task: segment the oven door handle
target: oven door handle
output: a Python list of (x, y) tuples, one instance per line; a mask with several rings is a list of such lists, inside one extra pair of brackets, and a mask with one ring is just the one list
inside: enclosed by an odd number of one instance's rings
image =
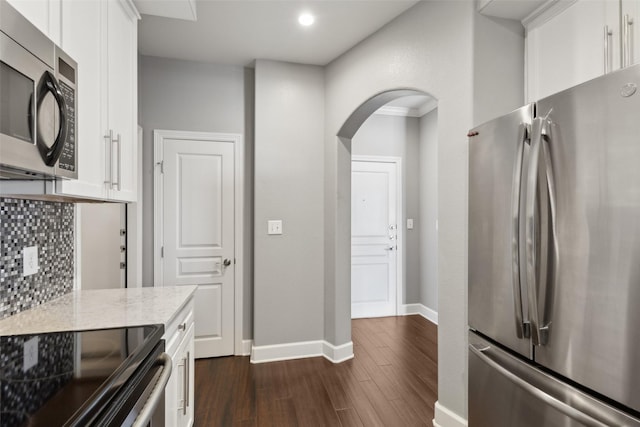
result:
[(162, 363), (163, 367), (162, 372), (155, 385), (153, 390), (144, 406), (132, 425), (132, 427), (143, 427), (147, 426), (158, 404), (162, 398), (165, 387), (171, 375), (173, 361), (168, 354), (163, 352), (158, 358), (157, 360)]

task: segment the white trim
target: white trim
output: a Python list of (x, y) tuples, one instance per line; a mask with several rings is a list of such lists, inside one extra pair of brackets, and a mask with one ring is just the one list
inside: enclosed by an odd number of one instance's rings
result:
[(137, 173), (136, 183), (137, 181), (136, 201), (128, 204), (127, 209), (127, 262), (127, 287), (132, 288), (142, 287), (142, 260), (143, 256), (142, 252), (143, 240), (142, 232), (143, 226), (143, 166), (142, 162), (143, 156), (142, 150), (143, 144), (143, 128), (138, 125), (136, 134), (137, 148), (137, 163), (136, 167)]
[(334, 363), (340, 363), (350, 359), (354, 358), (353, 347), (353, 342), (349, 342), (345, 344), (339, 346), (335, 346), (330, 343), (323, 341), (323, 356), (330, 361)]
[(537, 8), (521, 21), (522, 25), (528, 30), (538, 27), (542, 25), (574, 4), (578, 0), (546, 0), (544, 4)]
[(81, 239), (81, 210), (78, 203), (74, 203), (73, 207), (74, 213), (74, 272), (73, 289), (76, 291), (81, 289), (82, 266), (81, 257), (82, 248)]
[(435, 407), (433, 425), (435, 427), (468, 427), (468, 421), (442, 405), (436, 400)]
[(404, 273), (404, 258), (405, 242), (404, 231), (405, 227), (404, 210), (405, 201), (404, 182), (404, 178), (402, 166), (402, 158), (393, 156), (380, 156), (352, 155), (351, 161), (387, 163), (394, 163), (396, 166), (396, 191), (399, 196), (397, 203), (396, 220), (397, 218), (397, 255), (396, 264), (396, 315), (400, 314), (404, 292), (404, 285), (403, 281)]
[(315, 357), (321, 356), (334, 363), (339, 363), (353, 358), (353, 343), (351, 342), (339, 346), (335, 346), (325, 341), (320, 340), (316, 341), (311, 341), (261, 346), (253, 346), (251, 353), (251, 363), (255, 364), (260, 363)]
[(385, 105), (374, 112), (374, 114), (379, 115), (395, 116), (410, 117), (419, 117), (419, 110), (412, 108), (403, 107), (397, 106), (391, 106)]
[(418, 108), (412, 108), (397, 106), (392, 106), (386, 105), (381, 107), (372, 114), (378, 115), (396, 116), (407, 117), (411, 117), (418, 118), (423, 116), (438, 107), (438, 101), (434, 98), (429, 99), (423, 104)]
[(164, 237), (162, 231), (162, 176), (159, 165), (163, 160), (163, 139), (184, 139), (221, 142), (228, 142), (234, 144), (235, 171), (234, 219), (235, 223), (234, 240), (235, 250), (234, 277), (234, 354), (244, 354), (243, 333), (243, 308), (244, 268), (243, 250), (244, 242), (244, 158), (245, 154), (242, 134), (237, 134), (153, 129), (154, 147), (154, 286), (163, 286), (162, 261), (160, 253)]
[(417, 314), (423, 317), (436, 325), (438, 324), (438, 312), (434, 311), (433, 309), (429, 308), (424, 305), (419, 303), (413, 304), (406, 304), (401, 306), (400, 310), (399, 315), (413, 315)]
[(237, 356), (247, 356), (251, 355), (251, 352), (253, 344), (253, 340), (249, 339), (250, 340), (242, 340), (242, 348), (240, 353), (236, 353)]

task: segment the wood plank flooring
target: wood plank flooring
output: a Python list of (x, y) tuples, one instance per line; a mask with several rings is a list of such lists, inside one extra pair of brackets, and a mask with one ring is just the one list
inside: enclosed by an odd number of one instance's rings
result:
[(431, 426), (437, 393), (437, 327), (420, 316), (406, 316), (352, 320), (352, 331), (355, 359), (335, 365), (322, 357), (252, 365), (247, 357), (228, 357), (197, 360), (195, 366), (195, 425), (199, 427), (220, 426), (302, 426)]

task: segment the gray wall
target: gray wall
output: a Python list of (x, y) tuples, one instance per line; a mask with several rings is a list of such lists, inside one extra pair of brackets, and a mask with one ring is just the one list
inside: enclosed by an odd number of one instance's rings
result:
[(435, 223), (438, 219), (438, 112), (437, 108), (420, 118), (420, 143), (419, 160), (420, 164), (419, 179), (420, 225), (418, 229), (420, 237), (420, 302), (434, 311), (438, 312), (438, 234)]
[(524, 101), (524, 29), (519, 21), (484, 16), (478, 14), (475, 19), (474, 40), (474, 99), (473, 122), (475, 126), (511, 111), (521, 106)]
[[(322, 67), (258, 60), (255, 69), (255, 278), (254, 340), (258, 346), (323, 339), (324, 294), (323, 249), (323, 148), (324, 80)], [(270, 218), (283, 220), (283, 235), (267, 235), (267, 222)]]
[(196, 62), (141, 56), (139, 60), (139, 121), (144, 130), (143, 156), (143, 285), (153, 286), (153, 129), (238, 133), (244, 135), (245, 151), (245, 232), (244, 309), (243, 334), (245, 339), (251, 338), (252, 318), (252, 237), (253, 221), (251, 215), (253, 187), (253, 136), (251, 132), (253, 121), (253, 105), (252, 98), (253, 70), (237, 66), (215, 65)]
[[(493, 75), (486, 71), (495, 68), (493, 55), (482, 56), (491, 49), (497, 50), (496, 54), (509, 72), (520, 67), (524, 57), (522, 49), (518, 52), (521, 35), (504, 30), (501, 24), (477, 15), (474, 2), (421, 2), (330, 64), (326, 69), (325, 188), (325, 337), (330, 342), (338, 346), (350, 340), (349, 282), (350, 278), (349, 241), (350, 230), (349, 175), (351, 144), (336, 136), (351, 114), (373, 96), (392, 89), (411, 88), (430, 94), (438, 100), (438, 252), (439, 378), (436, 423), (447, 422), (447, 412), (466, 418), (467, 413), (467, 175), (468, 155), (466, 134), (476, 119), (498, 115), (522, 93), (522, 85), (513, 79), (504, 79), (502, 71)], [(492, 93), (474, 85), (501, 89)], [(474, 46), (475, 37), (483, 37), (480, 46)], [(478, 92), (478, 101), (474, 102), (476, 88)], [(476, 79), (475, 66), (479, 71)]]
[[(419, 209), (419, 122), (418, 118), (375, 114), (369, 117), (358, 130), (352, 140), (352, 154), (356, 155), (400, 157), (402, 161), (402, 169), (403, 207), (404, 217), (398, 221), (398, 226), (403, 228), (404, 239), (403, 243), (404, 255), (403, 286), (404, 304), (420, 303), (420, 276)], [(406, 230), (406, 218), (414, 218), (414, 230)]]
[(438, 100), (439, 109), (438, 120), (438, 169), (439, 247), (438, 261), (439, 279), (439, 376), (438, 404), (465, 418), (467, 413), (466, 338), (466, 274), (467, 130), (472, 124), (473, 102), (473, 35), (475, 8), (474, 2), (419, 2), (416, 6), (328, 66), (326, 77), (327, 94), (326, 103), (326, 184), (326, 270), (331, 276), (327, 278), (327, 336), (338, 346), (350, 339), (348, 326), (349, 310), (342, 302), (349, 294), (349, 259), (343, 255), (349, 244), (347, 234), (350, 207), (341, 201), (349, 181), (348, 170), (349, 147), (336, 140), (335, 136), (352, 112), (371, 97), (384, 91), (400, 88), (413, 88), (431, 95)]

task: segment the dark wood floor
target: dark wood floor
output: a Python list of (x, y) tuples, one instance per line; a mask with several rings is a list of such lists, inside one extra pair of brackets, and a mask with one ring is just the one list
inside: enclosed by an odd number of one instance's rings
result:
[(315, 358), (251, 365), (248, 357), (229, 357), (197, 360), (195, 367), (195, 425), (199, 427), (210, 426), (395, 426), (432, 426), (434, 404), (437, 398), (437, 327), (419, 316), (352, 320), (355, 359), (335, 365), (323, 358)]

